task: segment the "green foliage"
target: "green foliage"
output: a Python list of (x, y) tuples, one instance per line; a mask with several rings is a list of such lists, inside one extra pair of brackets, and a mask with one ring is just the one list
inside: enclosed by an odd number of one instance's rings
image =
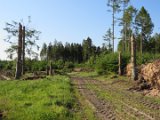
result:
[(32, 60), (28, 59), (29, 60), (26, 60), (25, 66), (26, 64), (25, 70), (29, 72), (38, 71), (45, 71), (46, 70), (47, 62), (45, 61)]
[(15, 70), (15, 65), (16, 67), (15, 61), (0, 61), (0, 69), (3, 70)]
[(56, 61), (52, 64), (55, 64), (52, 66), (55, 66), (57, 70), (58, 69), (63, 69), (64, 67), (64, 61), (63, 60), (60, 60)]
[(99, 58), (97, 60), (96, 66), (96, 70), (98, 73), (99, 74), (105, 74), (109, 72), (117, 72), (118, 70), (118, 54), (116, 53), (112, 53), (108, 54), (101, 54)]
[(47, 60), (47, 46), (45, 42), (42, 46), (42, 49), (40, 53), (41, 60)]
[(160, 58), (160, 54), (144, 53), (143, 54), (141, 59), (141, 55), (139, 52), (137, 55), (137, 61), (136, 61), (138, 65), (144, 64), (150, 62), (154, 61), (155, 60)]
[[(100, 57), (97, 58), (96, 63), (96, 70), (98, 74), (105, 74), (109, 72), (116, 72), (114, 73), (118, 72), (118, 53), (111, 53), (109, 54), (101, 54)], [(139, 53), (137, 53), (136, 56), (136, 61), (137, 65), (146, 64), (144, 63), (152, 62), (152, 61), (160, 58), (160, 54), (144, 53), (141, 58), (141, 54)], [(121, 67), (123, 73), (128, 63), (130, 63), (130, 54), (128, 53), (123, 53), (122, 56), (122, 62)]]
[(92, 42), (91, 38), (88, 37), (85, 41), (84, 39), (82, 44), (83, 50), (83, 60), (86, 61), (91, 57), (92, 53)]
[(108, 51), (112, 51), (112, 43), (111, 45), (112, 37), (113, 35), (111, 34), (113, 34), (110, 28), (109, 28), (104, 36), (103, 35), (103, 40), (107, 42), (107, 46), (106, 46)]
[(126, 52), (128, 51), (129, 53), (130, 49), (130, 45), (129, 40), (131, 36), (131, 35), (134, 31), (133, 32), (133, 27), (134, 23), (137, 10), (132, 6), (130, 6), (124, 10), (123, 15), (119, 24), (120, 26), (124, 26), (123, 27), (121, 31), (121, 34), (122, 36), (120, 41), (118, 45), (118, 50), (122, 52)]
[(143, 35), (144, 33), (144, 35), (147, 39), (151, 34), (153, 30), (154, 24), (153, 25), (152, 20), (149, 13), (148, 12), (143, 6), (137, 15), (135, 19), (135, 22), (138, 28), (139, 26)]
[(73, 69), (74, 68), (74, 64), (71, 62), (65, 62), (65, 66), (64, 67), (68, 69)]
[[(18, 41), (17, 40), (19, 32), (18, 33), (19, 22), (15, 21), (13, 21), (10, 23), (7, 22), (5, 27), (4, 29), (7, 33), (7, 38), (5, 39), (4, 40), (10, 44), (9, 48), (6, 49), (6, 53), (8, 53), (8, 57), (11, 59), (13, 59), (13, 55), (15, 55), (18, 48), (18, 43), (17, 43)], [(39, 46), (36, 43), (37, 40), (39, 40), (39, 36), (41, 33), (41, 32), (33, 28), (31, 28), (28, 26), (27, 27), (25, 30), (25, 50), (26, 54), (28, 54), (31, 58), (31, 56), (33, 57), (37, 57), (37, 53), (33, 50), (33, 47), (36, 47), (38, 50)], [(27, 23), (29, 26), (30, 21), (30, 17), (28, 17), (28, 23)]]
[(82, 45), (77, 43), (67, 43), (64, 45), (63, 46), (62, 42), (59, 42), (55, 40), (53, 44), (51, 43), (50, 42), (48, 46), (47, 47), (45, 43), (44, 43), (40, 53), (41, 60), (54, 60), (52, 61), (56, 62), (60, 60), (65, 61), (70, 61), (74, 63), (82, 63), (87, 61), (91, 56), (95, 56), (100, 54), (101, 52), (101, 48), (99, 47), (94, 46), (92, 43), (91, 37), (90, 39), (89, 37), (85, 40), (83, 40)]

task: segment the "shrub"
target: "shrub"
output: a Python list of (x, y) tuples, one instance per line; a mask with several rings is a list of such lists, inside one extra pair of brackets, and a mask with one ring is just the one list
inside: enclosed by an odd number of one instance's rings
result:
[(160, 58), (160, 54), (155, 54), (147, 53), (143, 53), (142, 57), (141, 59), (141, 54), (139, 53), (137, 53), (137, 61), (136, 61), (138, 65), (144, 64), (148, 62), (151, 62), (152, 61)]
[(3, 70), (15, 70), (16, 65), (15, 62), (16, 61), (0, 61), (0, 69)]
[(64, 61), (63, 60), (59, 60), (57, 61), (54, 63), (56, 67), (57, 65), (57, 69), (63, 69), (64, 67)]
[(73, 62), (65, 62), (65, 66), (64, 67), (68, 69), (73, 69), (74, 67), (74, 66)]
[(105, 54), (99, 55), (101, 56), (97, 59), (96, 66), (96, 70), (98, 73), (99, 74), (104, 74), (110, 72), (117, 72), (118, 70), (118, 54), (116, 53), (111, 53), (109, 54)]
[[(105, 74), (109, 72), (117, 72), (118, 70), (118, 53), (112, 53), (108, 54), (102, 54), (97, 58), (96, 65), (96, 70), (98, 73), (99, 74)], [(137, 53), (136, 57), (136, 61), (137, 65), (146, 64), (144, 63), (150, 62), (152, 61), (160, 58), (160, 54), (159, 54), (143, 53), (142, 59), (140, 53)], [(125, 69), (127, 64), (130, 62), (130, 54), (128, 53), (123, 53), (122, 56), (122, 64), (121, 64), (122, 71), (123, 73)]]

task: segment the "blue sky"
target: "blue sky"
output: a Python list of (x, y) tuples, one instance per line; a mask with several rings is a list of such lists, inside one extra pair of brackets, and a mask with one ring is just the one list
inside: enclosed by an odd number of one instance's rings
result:
[[(106, 5), (107, 0), (22, 0), (0, 0), (0, 47), (1, 45), (0, 52), (0, 59), (6, 59), (6, 54), (4, 51), (9, 45), (2, 40), (6, 37), (6, 33), (3, 29), (5, 26), (5, 22), (11, 22), (12, 20), (19, 21), (22, 19), (24, 20), (24, 23), (27, 23), (27, 17), (31, 15), (31, 20), (32, 22), (30, 26), (33, 27), (42, 32), (40, 39), (37, 43), (41, 46), (45, 42), (47, 43), (52, 42), (56, 39), (63, 42), (63, 43), (68, 42), (72, 42), (81, 43), (83, 39), (87, 38), (88, 36), (93, 39), (93, 44), (99, 46), (104, 42), (102, 37), (105, 33), (108, 28), (111, 27), (111, 13), (107, 12), (108, 8)], [(154, 24), (155, 25), (154, 32), (160, 32), (160, 18), (157, 11), (160, 11), (160, 0), (131, 0), (130, 4), (139, 9), (143, 6), (147, 9), (151, 16)], [(119, 37), (120, 28), (116, 26), (116, 37)], [(117, 45), (118, 41), (117, 39), (114, 45)]]

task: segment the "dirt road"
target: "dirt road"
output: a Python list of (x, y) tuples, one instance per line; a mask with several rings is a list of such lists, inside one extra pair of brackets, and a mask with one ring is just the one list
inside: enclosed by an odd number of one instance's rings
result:
[(111, 83), (104, 82), (102, 81), (89, 78), (77, 77), (73, 77), (71, 78), (75, 87), (75, 89), (78, 89), (81, 95), (85, 97), (85, 99), (89, 101), (92, 106), (96, 109), (96, 113), (95, 113), (98, 118), (102, 120), (160, 120), (160, 103), (159, 103), (155, 100), (151, 98), (146, 97), (138, 93), (131, 92), (126, 89), (126, 83), (122, 81), (119, 81)]

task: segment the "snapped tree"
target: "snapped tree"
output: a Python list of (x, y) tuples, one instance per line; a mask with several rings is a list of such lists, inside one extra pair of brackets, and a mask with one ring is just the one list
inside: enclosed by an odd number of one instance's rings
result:
[[(13, 23), (6, 23), (6, 27), (4, 29), (8, 34), (7, 39), (6, 37), (5, 41), (10, 43), (10, 47), (5, 51), (9, 54), (9, 58), (12, 59), (16, 52), (17, 54), (17, 63), (16, 68), (15, 79), (19, 79), (21, 75), (25, 73), (25, 51), (30, 56), (33, 54), (37, 54), (32, 50), (33, 46), (36, 46), (38, 49), (38, 45), (36, 44), (36, 40), (39, 40), (39, 36), (40, 32), (34, 29), (32, 29), (28, 27), (22, 26), (22, 24), (14, 21), (11, 22)], [(18, 37), (18, 42), (17, 40)]]

